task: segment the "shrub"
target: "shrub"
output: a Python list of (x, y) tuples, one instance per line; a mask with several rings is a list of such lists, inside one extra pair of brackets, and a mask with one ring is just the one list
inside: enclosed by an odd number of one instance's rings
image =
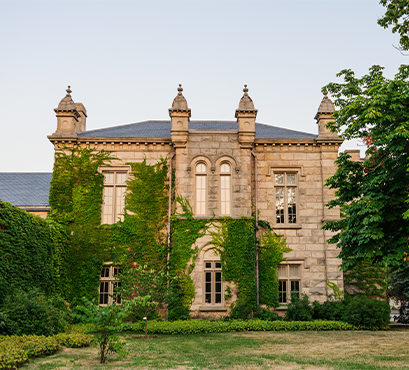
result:
[(67, 347), (74, 348), (88, 346), (92, 340), (92, 336), (81, 334), (60, 334), (51, 337), (37, 336), (0, 336), (0, 369), (15, 369), (19, 367), (31, 357), (35, 357), (53, 354), (63, 345)]
[(390, 320), (390, 310), (387, 302), (363, 296), (358, 296), (346, 295), (344, 299), (332, 301), (327, 301), (321, 304), (317, 301), (310, 305), (305, 294), (301, 299), (296, 296), (292, 296), (292, 302), (289, 306), (286, 318), (290, 320), (310, 321), (314, 319), (317, 320), (332, 320), (345, 322), (364, 329), (374, 330), (387, 328)]
[(390, 308), (388, 302), (362, 296), (360, 297), (355, 296), (345, 299), (345, 309), (342, 315), (342, 320), (351, 324), (362, 328), (371, 330), (384, 329), (389, 327), (390, 317)]
[(327, 301), (321, 304), (315, 300), (312, 304), (312, 318), (315, 320), (327, 320), (342, 321), (342, 313), (345, 307), (344, 300), (339, 300), (335, 301)]
[(78, 306), (77, 309), (82, 312), (82, 315), (75, 315), (84, 322), (91, 325), (90, 329), (85, 333), (94, 334), (94, 342), (98, 344), (100, 352), (100, 362), (104, 364), (108, 355), (115, 352), (122, 356), (128, 353), (122, 349), (125, 345), (125, 343), (120, 341), (116, 334), (124, 329), (128, 326), (124, 322), (129, 314), (130, 306), (129, 308), (130, 302), (124, 301), (123, 306), (113, 303), (112, 305), (102, 306), (102, 307), (94, 304), (83, 297), (84, 306)]
[(267, 309), (258, 309), (260, 310), (256, 311), (253, 317), (255, 319), (257, 319), (265, 321), (272, 321), (283, 320), (283, 318), (279, 316), (276, 312), (272, 312), (271, 310)]
[(313, 311), (311, 305), (310, 305), (308, 296), (305, 294), (303, 294), (301, 299), (298, 292), (291, 292), (291, 302), (288, 306), (288, 309), (286, 315), (286, 319), (289, 321), (312, 321), (312, 315)]
[(62, 299), (58, 297), (48, 298), (36, 288), (28, 292), (19, 292), (14, 295), (9, 295), (5, 300), (2, 309), (3, 324), (0, 333), (12, 335), (44, 335), (48, 336), (65, 331), (71, 320), (71, 316), (70, 312)]
[[(312, 330), (320, 331), (325, 330), (356, 330), (357, 328), (350, 324), (341, 322), (327, 321), (298, 322), (278, 321), (264, 321), (257, 319), (252, 319), (247, 321), (237, 320), (221, 321), (223, 320), (214, 321), (200, 320), (180, 321), (168, 322), (170, 321), (159, 322), (148, 322), (148, 334), (164, 334), (179, 335), (205, 333), (240, 332), (245, 331), (289, 331)], [(144, 323), (135, 323), (129, 325), (128, 330), (141, 333), (144, 332)]]

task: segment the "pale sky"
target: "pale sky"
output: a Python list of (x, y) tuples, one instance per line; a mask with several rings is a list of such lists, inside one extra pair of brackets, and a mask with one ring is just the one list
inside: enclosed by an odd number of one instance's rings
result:
[[(378, 0), (360, 0), (204, 1), (198, 0), (168, 1), (8, 1), (0, 0), (0, 172), (51, 172), (53, 164), (53, 147), (46, 137), (56, 130), (57, 121), (53, 110), (64, 96), (67, 85), (71, 85), (73, 100), (84, 104), (88, 112), (87, 130), (150, 120), (169, 119), (168, 109), (177, 93), (178, 84), (183, 83), (184, 94), (192, 111), (192, 120), (232, 120), (242, 94), (243, 83), (247, 85), (258, 112), (257, 122), (313, 133), (318, 132), (314, 117), (322, 98), (321, 89), (328, 82), (337, 81), (336, 74), (345, 67), (354, 70), (358, 76), (364, 75), (373, 64), (385, 66), (387, 77), (393, 77), (400, 64), (409, 64), (409, 57), (402, 56), (391, 44), (398, 44), (398, 37), (377, 25), (376, 20), (385, 13)], [(342, 146), (358, 150), (356, 142)]]

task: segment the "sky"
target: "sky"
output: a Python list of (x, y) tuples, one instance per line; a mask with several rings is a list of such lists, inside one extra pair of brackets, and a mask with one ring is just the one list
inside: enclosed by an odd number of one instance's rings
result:
[[(384, 65), (386, 77), (393, 78), (401, 64), (409, 64), (409, 57), (402, 56), (393, 46), (398, 44), (398, 36), (376, 24), (385, 11), (378, 0), (255, 0), (113, 1), (37, 1), (0, 1), (0, 172), (52, 172), (54, 148), (46, 137), (56, 131), (57, 123), (54, 110), (65, 95), (67, 86), (71, 85), (73, 101), (83, 103), (88, 111), (87, 130), (102, 128), (147, 120), (166, 120), (179, 83), (183, 85), (183, 92), (192, 111), (192, 120), (233, 120), (245, 83), (258, 111), (257, 122), (317, 134), (315, 116), (322, 97), (321, 88), (329, 82), (339, 81), (336, 74), (343, 69), (351, 69), (360, 77), (374, 64)], [(342, 149), (365, 149), (352, 142), (343, 144)]]

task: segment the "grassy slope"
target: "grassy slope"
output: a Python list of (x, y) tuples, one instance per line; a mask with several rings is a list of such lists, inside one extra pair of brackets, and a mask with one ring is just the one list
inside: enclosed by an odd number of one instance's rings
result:
[(409, 329), (400, 331), (374, 332), (363, 331), (347, 332), (261, 332), (208, 334), (178, 336), (156, 335), (145, 341), (141, 335), (125, 334), (124, 338), (128, 344), (127, 349), (130, 353), (126, 358), (121, 360), (114, 356), (107, 365), (98, 364), (97, 347), (78, 349), (66, 349), (52, 356), (32, 360), (24, 368), (33, 369), (69, 369), (73, 368), (90, 369), (174, 369), (182, 370), (189, 369), (300, 369), (312, 370), (319, 369), (354, 369), (361, 370), (384, 369), (409, 369)]

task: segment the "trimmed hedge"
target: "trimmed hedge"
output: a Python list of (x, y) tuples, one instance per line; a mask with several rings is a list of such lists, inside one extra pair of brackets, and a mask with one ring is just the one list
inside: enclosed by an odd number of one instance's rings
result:
[[(340, 330), (357, 330), (358, 328), (350, 324), (336, 321), (313, 321), (309, 322), (295, 321), (291, 322), (281, 321), (264, 321), (256, 319), (245, 321), (240, 320), (224, 321), (208, 321), (204, 320), (178, 321), (171, 322), (167, 321), (160, 322), (158, 321), (152, 321), (148, 322), (148, 334), (173, 334), (171, 335), (182, 334), (214, 333), (231, 332), (256, 331), (317, 331)], [(129, 330), (140, 333), (144, 332), (144, 322), (130, 324)]]
[(42, 336), (0, 336), (0, 369), (15, 369), (19, 367), (30, 358), (39, 356), (50, 355), (58, 351), (61, 346), (65, 346), (71, 348), (77, 348), (87, 346), (89, 346), (93, 338), (91, 335), (79, 334), (67, 334), (63, 333), (57, 335), (48, 337)]

